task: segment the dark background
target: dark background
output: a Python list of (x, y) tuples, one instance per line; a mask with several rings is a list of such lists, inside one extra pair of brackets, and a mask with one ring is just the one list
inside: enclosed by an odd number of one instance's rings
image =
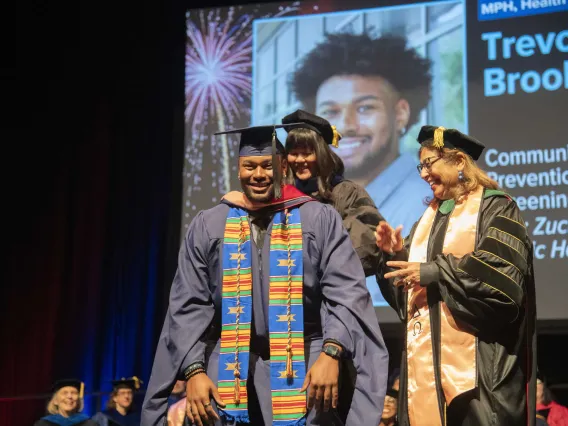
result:
[[(78, 377), (87, 383), (86, 413), (92, 414), (99, 409), (99, 392), (109, 392), (111, 379), (135, 375), (148, 380), (156, 342), (167, 305), (167, 294), (176, 268), (181, 210), (183, 143), (185, 8), (191, 5), (182, 1), (78, 2), (64, 1), (17, 2), (17, 14), (8, 20), (5, 55), (6, 65), (2, 71), (4, 111), (2, 149), (4, 255), (0, 291), (0, 425), (30, 425), (43, 414), (51, 386), (56, 378)], [(557, 383), (568, 383), (561, 344), (566, 342), (565, 330), (553, 323), (545, 325), (539, 341), (540, 367)], [(398, 337), (401, 327), (385, 329), (393, 367), (398, 364), (402, 342)], [(199, 7), (237, 4), (237, 2), (200, 2)]]

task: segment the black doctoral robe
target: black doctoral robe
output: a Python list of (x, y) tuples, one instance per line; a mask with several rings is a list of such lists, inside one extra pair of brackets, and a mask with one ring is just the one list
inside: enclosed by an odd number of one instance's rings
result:
[[(442, 423), (449, 425), (486, 425), (507, 426), (534, 425), (536, 417), (535, 406), (536, 382), (536, 336), (535, 332), (536, 312), (533, 264), (533, 247), (516, 203), (503, 192), (485, 189), (478, 218), (475, 251), (459, 259), (449, 254), (442, 254), (444, 239), (453, 204), (450, 200), (442, 204), (436, 214), (428, 243), (427, 262), (421, 265), (420, 278), (421, 285), (426, 286), (433, 345), (435, 379)], [(458, 395), (447, 408), (441, 383), (440, 362), (440, 301), (445, 303), (459, 327), (473, 333), (477, 339), (476, 347), (477, 385), (474, 390)], [(377, 281), (386, 300), (396, 310), (402, 322), (407, 323), (407, 294), (393, 285), (393, 280), (384, 279), (384, 274), (392, 270), (383, 264), (378, 270)], [(407, 400), (407, 353), (405, 348), (402, 355), (398, 417), (400, 426), (409, 425)], [(385, 260), (407, 260), (416, 225), (415, 223), (402, 251), (393, 256), (385, 255)]]
[(327, 200), (321, 198), (317, 192), (317, 183), (314, 178), (307, 181), (296, 181), (296, 185), (299, 189), (323, 203), (332, 205), (340, 215), (343, 225), (348, 232), (354, 248), (362, 264), (366, 277), (374, 276), (382, 259), (382, 253), (376, 245), (374, 233), (379, 222), (384, 220), (372, 199), (363, 187), (351, 181), (340, 178), (333, 178), (332, 185), (331, 198)]

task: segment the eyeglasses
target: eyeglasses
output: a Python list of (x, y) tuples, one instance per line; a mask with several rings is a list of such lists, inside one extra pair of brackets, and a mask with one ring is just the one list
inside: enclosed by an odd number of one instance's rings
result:
[(387, 404), (391, 404), (396, 405), (397, 403), (397, 399), (387, 395), (385, 398), (384, 403)]
[(429, 159), (433, 158), (435, 157), (427, 157), (423, 162), (418, 164), (417, 167), (418, 172), (421, 173), (424, 168), (428, 171), (430, 171), (433, 164), (437, 161), (441, 159), (443, 157), (436, 157), (433, 161)]

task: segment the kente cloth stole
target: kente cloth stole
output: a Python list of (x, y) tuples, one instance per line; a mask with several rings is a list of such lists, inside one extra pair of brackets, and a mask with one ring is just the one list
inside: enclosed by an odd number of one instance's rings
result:
[[(304, 382), (306, 371), (304, 351), (302, 231), (299, 208), (275, 212), (271, 234), (269, 268), (270, 278), (269, 303), (269, 315), (271, 387), (273, 415), (273, 426), (287, 426), (305, 425), (306, 409), (306, 394), (299, 392)], [(250, 229), (246, 211), (232, 206), (227, 217), (224, 236), (223, 254), (222, 326), (218, 386), (220, 396), (227, 405), (225, 409), (219, 410), (221, 417), (229, 421), (236, 420), (242, 423), (249, 423), (246, 383), (248, 374), (252, 305), (251, 247)]]
[[(408, 376), (408, 409), (410, 424), (442, 425), (439, 409), (435, 378), (435, 369), (432, 344), (432, 333), (426, 287), (415, 286), (408, 291), (407, 306), (407, 354)], [(445, 303), (440, 301), (441, 376), (442, 388), (448, 406), (457, 395), (476, 387), (476, 340), (475, 336), (459, 328)], [(443, 253), (455, 255), (458, 259), (475, 250), (478, 218), (484, 189), (480, 188), (470, 194), (453, 208), (444, 238)], [(437, 209), (430, 206), (423, 215), (415, 231), (409, 254), (408, 262), (426, 262), (429, 239), (436, 215)]]

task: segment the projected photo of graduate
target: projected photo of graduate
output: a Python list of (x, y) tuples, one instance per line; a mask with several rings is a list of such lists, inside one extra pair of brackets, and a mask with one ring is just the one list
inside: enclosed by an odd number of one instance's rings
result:
[[(462, 2), (450, 2), (440, 4), (382, 8), (254, 21), (252, 113), (254, 125), (278, 122), (285, 115), (299, 108), (315, 113), (336, 126), (343, 137), (335, 151), (345, 163), (345, 177), (365, 187), (383, 216), (395, 225), (402, 224), (405, 236), (426, 208), (424, 199), (432, 193), (417, 171), (417, 149), (416, 136), (420, 126), (430, 121), (461, 129), (466, 129), (464, 54), (464, 15)], [(369, 287), (377, 304), (383, 301), (373, 277), (368, 277)]]

